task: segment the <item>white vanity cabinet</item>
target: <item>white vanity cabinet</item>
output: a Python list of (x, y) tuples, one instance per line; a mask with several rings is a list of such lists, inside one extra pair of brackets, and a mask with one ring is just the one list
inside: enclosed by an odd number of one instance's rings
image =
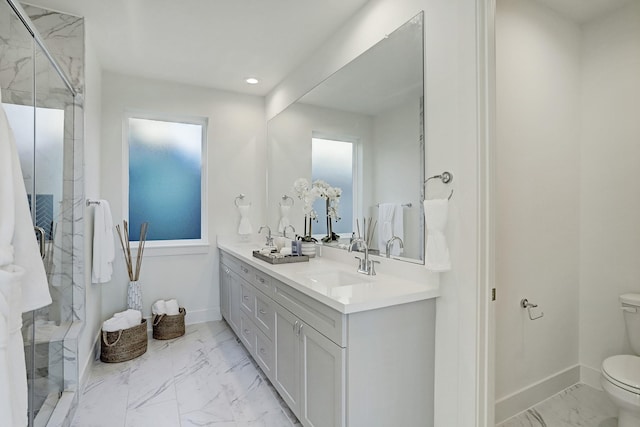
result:
[(344, 426), (344, 371), (345, 349), (337, 345), (283, 307), (279, 306), (276, 310), (276, 353), (274, 385), (294, 413), (305, 426)]
[(283, 281), (281, 273), (272, 273), (278, 266), (262, 266), (260, 261), (228, 253), (221, 247), (220, 284), (221, 312), (287, 404), (305, 427), (385, 427), (392, 426), (433, 427), (433, 400), (435, 321), (435, 299), (429, 298), (393, 304), (379, 308), (350, 312), (341, 312), (313, 297), (313, 293), (297, 289)]

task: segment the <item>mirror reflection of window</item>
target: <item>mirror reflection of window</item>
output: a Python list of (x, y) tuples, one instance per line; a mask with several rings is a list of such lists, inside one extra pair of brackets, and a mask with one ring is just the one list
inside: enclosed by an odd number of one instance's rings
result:
[[(333, 232), (343, 237), (350, 237), (353, 230), (354, 206), (354, 155), (355, 143), (351, 141), (323, 138), (312, 138), (312, 181), (323, 180), (333, 187), (339, 187), (342, 191), (340, 198), (338, 213), (341, 220), (333, 222)], [(318, 199), (314, 204), (314, 208), (318, 215), (318, 223), (313, 225), (314, 235), (323, 236), (327, 234), (326, 208), (325, 199)]]

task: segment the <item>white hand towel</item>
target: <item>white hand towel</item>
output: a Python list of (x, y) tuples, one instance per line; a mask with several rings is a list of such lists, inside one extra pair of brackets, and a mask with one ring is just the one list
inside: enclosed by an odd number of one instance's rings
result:
[(137, 326), (141, 323), (142, 319), (142, 313), (138, 310), (133, 309), (129, 309), (123, 312), (115, 313), (113, 317), (118, 318), (125, 318), (129, 326), (127, 327), (132, 327)]
[(291, 206), (289, 205), (280, 205), (280, 219), (278, 227), (278, 231), (281, 233), (284, 233), (285, 228), (290, 225), (290, 221), (289, 216), (291, 208)]
[(23, 426), (27, 424), (27, 382), (23, 343), (21, 331), (22, 321), (21, 313), (37, 309), (51, 303), (51, 299), (43, 263), (38, 249), (23, 181), (21, 168), (13, 134), (4, 110), (0, 105), (0, 426)]
[(130, 323), (126, 317), (122, 316), (123, 317), (113, 317), (103, 322), (102, 330), (106, 332), (113, 332), (121, 330), (131, 328)]
[(166, 314), (169, 315), (178, 315), (179, 313), (179, 305), (176, 299), (166, 300)]
[(152, 306), (152, 314), (157, 315), (167, 314), (166, 313), (166, 302), (163, 300), (159, 300), (155, 302), (154, 302)]
[(427, 236), (425, 256), (425, 267), (429, 270), (436, 272), (450, 271), (451, 267), (450, 256), (449, 251), (444, 233), (448, 218), (448, 199), (437, 199), (433, 200), (424, 200), (425, 223), (427, 232)]
[(95, 205), (94, 212), (93, 258), (92, 279), (92, 283), (105, 283), (111, 280), (113, 269), (112, 264), (115, 257), (113, 226), (112, 216), (109, 203), (105, 200), (101, 200)]
[(239, 205), (238, 208), (240, 215), (240, 222), (238, 230), (238, 235), (249, 235), (253, 233), (252, 226), (249, 219), (249, 215), (250, 205)]

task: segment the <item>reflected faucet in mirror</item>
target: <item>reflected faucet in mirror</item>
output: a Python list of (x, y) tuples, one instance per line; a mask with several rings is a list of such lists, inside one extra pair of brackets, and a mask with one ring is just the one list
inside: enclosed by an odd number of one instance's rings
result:
[(258, 233), (261, 233), (263, 229), (265, 229), (269, 232), (268, 233), (266, 237), (266, 246), (274, 246), (273, 242), (273, 238), (272, 236), (270, 227), (268, 225), (264, 225), (259, 228)]
[(386, 246), (386, 258), (390, 258), (391, 250), (392, 247), (395, 240), (396, 241), (397, 240), (401, 249), (404, 249), (404, 243), (402, 239), (397, 236), (393, 236), (387, 241)]
[(287, 238), (287, 229), (289, 229), (290, 228), (294, 234), (294, 238), (295, 236), (296, 231), (295, 229), (292, 225), (288, 224), (288, 225), (284, 227), (283, 232), (283, 237)]

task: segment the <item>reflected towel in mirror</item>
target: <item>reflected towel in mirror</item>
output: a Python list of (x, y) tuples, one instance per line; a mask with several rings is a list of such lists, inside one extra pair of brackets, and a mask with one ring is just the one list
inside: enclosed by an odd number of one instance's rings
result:
[(253, 233), (252, 226), (248, 217), (249, 217), (250, 205), (241, 205), (237, 207), (240, 214), (240, 222), (238, 230), (238, 235), (249, 235)]
[(278, 227), (278, 232), (283, 233), (285, 228), (290, 225), (290, 221), (289, 216), (291, 208), (291, 206), (289, 205), (281, 205), (279, 206), (280, 210), (280, 219)]

